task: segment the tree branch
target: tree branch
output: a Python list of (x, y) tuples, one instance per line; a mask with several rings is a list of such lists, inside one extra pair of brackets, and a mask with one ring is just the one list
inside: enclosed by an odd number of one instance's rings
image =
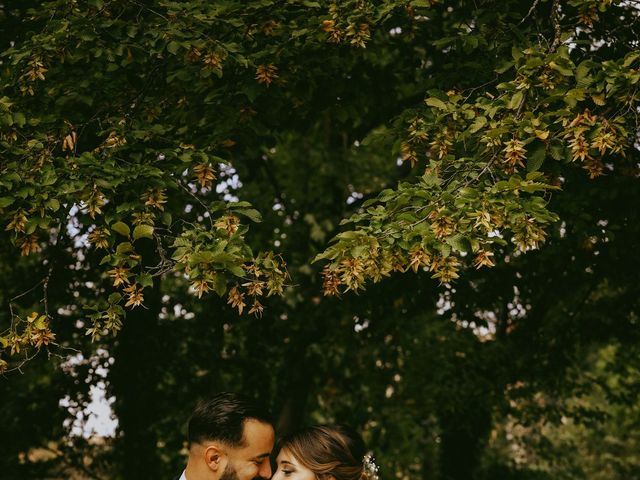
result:
[(561, 7), (560, 4), (560, 0), (554, 0), (552, 5), (551, 14), (551, 22), (554, 29), (554, 39), (552, 44), (550, 48), (550, 52), (554, 52), (560, 46), (562, 33), (560, 23), (560, 11)]

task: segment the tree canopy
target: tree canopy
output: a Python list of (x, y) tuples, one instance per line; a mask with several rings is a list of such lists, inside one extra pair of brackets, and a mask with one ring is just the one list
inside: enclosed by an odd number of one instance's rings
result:
[[(575, 367), (578, 358), (605, 355), (612, 362), (637, 340), (637, 226), (629, 206), (638, 205), (639, 2), (605, 0), (457, 1), (274, 1), (54, 0), (3, 7), (0, 77), (0, 191), (1, 255), (0, 368), (12, 383), (17, 370), (46, 381), (16, 388), (56, 397), (38, 405), (60, 429), (61, 381), (82, 403), (100, 377), (88, 357), (99, 348), (106, 349), (107, 389), (114, 395), (120, 433), (104, 461), (119, 472), (168, 474), (180, 464), (180, 427), (192, 398), (217, 388), (240, 388), (263, 397), (279, 411), (279, 429), (286, 431), (304, 420), (339, 420), (360, 425), (388, 469), (400, 478), (481, 478), (498, 468), (522, 472), (522, 465), (509, 463), (495, 438), (509, 422), (574, 415), (576, 402), (543, 402), (540, 398), (568, 399), (587, 390)], [(616, 384), (613, 395), (624, 410), (629, 386)], [(86, 360), (72, 368), (67, 357), (79, 350)], [(600, 394), (594, 396), (584, 415), (593, 418)], [(33, 444), (34, 438), (14, 444), (15, 455)], [(35, 443), (53, 439), (44, 426)]]

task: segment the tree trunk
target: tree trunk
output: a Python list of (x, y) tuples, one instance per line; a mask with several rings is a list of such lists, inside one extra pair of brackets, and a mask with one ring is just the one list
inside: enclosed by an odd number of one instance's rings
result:
[(113, 394), (116, 400), (114, 407), (119, 424), (116, 451), (122, 460), (116, 463), (123, 469), (119, 478), (129, 479), (152, 478), (159, 478), (160, 463), (157, 459), (157, 440), (156, 429), (151, 427), (158, 419), (157, 387), (161, 373), (158, 367), (162, 353), (158, 347), (158, 318), (161, 307), (161, 295), (159, 282), (155, 281), (153, 287), (144, 290), (145, 299), (144, 304), (127, 313), (123, 328), (118, 337), (113, 353), (115, 361), (109, 377)]
[(304, 358), (298, 358), (298, 362), (293, 365), (301, 365), (301, 368), (291, 376), (286, 386), (286, 390), (287, 394), (277, 419), (276, 428), (278, 435), (287, 435), (301, 426), (306, 414), (306, 405), (313, 378), (313, 369)]
[(480, 458), (491, 424), (491, 418), (490, 411), (479, 406), (476, 408), (472, 407), (478, 404), (470, 397), (468, 404), (471, 408), (454, 416), (444, 415), (440, 420), (442, 429), (440, 455), (440, 471), (442, 480), (472, 480), (480, 462)]

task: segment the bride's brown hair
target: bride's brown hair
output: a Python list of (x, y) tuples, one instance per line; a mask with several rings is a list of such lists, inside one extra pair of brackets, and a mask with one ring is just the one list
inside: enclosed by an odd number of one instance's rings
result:
[(279, 443), (280, 450), (286, 449), (303, 465), (310, 470), (320, 479), (332, 476), (337, 480), (366, 480), (366, 476), (363, 470), (363, 460), (366, 450), (363, 440), (356, 432), (340, 425), (317, 425), (302, 429), (283, 438)]

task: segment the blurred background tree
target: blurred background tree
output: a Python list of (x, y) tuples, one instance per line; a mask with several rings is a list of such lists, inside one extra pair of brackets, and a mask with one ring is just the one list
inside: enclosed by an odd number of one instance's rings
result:
[[(178, 474), (184, 462), (184, 425), (197, 398), (222, 390), (240, 390), (262, 400), (276, 413), (279, 433), (310, 422), (339, 421), (359, 427), (378, 458), (384, 478), (465, 479), (633, 478), (637, 474), (638, 306), (638, 150), (638, 2), (574, 1), (441, 2), (437, 1), (253, 2), (60, 0), (3, 5), (0, 170), (0, 283), (3, 377), (0, 381), (0, 467), (3, 478), (158, 478)], [(82, 415), (97, 391), (111, 399), (117, 430), (112, 438), (90, 431), (91, 419)], [(351, 230), (339, 223), (354, 214)]]

